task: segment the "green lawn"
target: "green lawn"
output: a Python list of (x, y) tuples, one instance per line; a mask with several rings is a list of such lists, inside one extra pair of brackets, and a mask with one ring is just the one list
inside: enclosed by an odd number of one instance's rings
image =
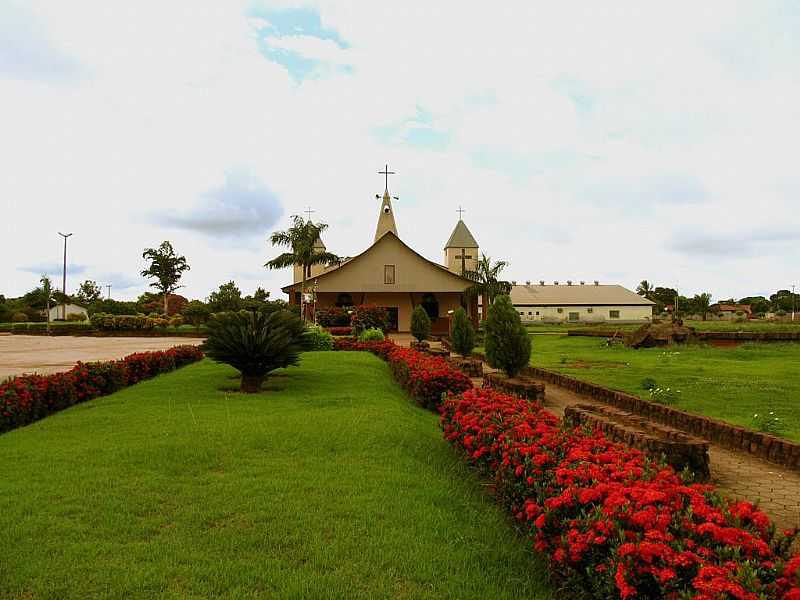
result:
[(442, 438), (435, 415), (413, 405), (392, 379), (385, 363), (366, 353), (307, 353), (300, 368), (290, 369), (268, 383), (269, 391), (251, 397), (220, 390), (237, 386), (232, 369), (206, 361), (59, 413), (30, 426), (0, 436), (0, 598), (205, 598), (213, 596), (279, 598), (550, 598), (543, 568), (480, 482)]
[(646, 377), (653, 377), (659, 386), (680, 390), (680, 399), (674, 406), (749, 427), (753, 414), (774, 411), (785, 425), (784, 436), (800, 442), (800, 343), (747, 343), (734, 348), (716, 348), (704, 345), (694, 345), (634, 350), (618, 345), (608, 347), (602, 338), (532, 335), (533, 348), (531, 363), (536, 366), (557, 370), (578, 378), (650, 398), (640, 383)]

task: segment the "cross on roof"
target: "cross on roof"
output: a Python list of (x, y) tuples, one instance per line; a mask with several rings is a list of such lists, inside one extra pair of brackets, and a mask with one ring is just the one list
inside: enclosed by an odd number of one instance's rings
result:
[(463, 213), (464, 212), (466, 212), (465, 208), (464, 210), (459, 204), (459, 207), (457, 211), (455, 211), (459, 213), (459, 218), (462, 219)]
[(388, 170), (388, 164), (386, 164), (385, 167), (384, 171), (380, 171), (377, 173), (386, 175), (385, 176), (385, 190), (387, 194), (388, 192), (388, 176), (391, 174), (395, 174), (397, 173)]
[(311, 214), (317, 211), (312, 210), (310, 206), (309, 208), (304, 211), (302, 211), (308, 215), (308, 219), (310, 222), (311, 218)]

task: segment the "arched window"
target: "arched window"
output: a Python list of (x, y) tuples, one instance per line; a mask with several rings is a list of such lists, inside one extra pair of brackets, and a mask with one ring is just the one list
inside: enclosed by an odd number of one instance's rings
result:
[(353, 306), (353, 302), (352, 297), (349, 293), (340, 293), (337, 297), (335, 304), (335, 306), (340, 307), (348, 307)]
[(431, 319), (438, 319), (439, 315), (439, 305), (438, 301), (435, 296), (431, 293), (425, 293), (422, 298), (421, 305)]

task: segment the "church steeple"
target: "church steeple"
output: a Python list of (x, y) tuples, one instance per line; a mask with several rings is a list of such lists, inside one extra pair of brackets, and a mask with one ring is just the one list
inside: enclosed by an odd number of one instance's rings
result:
[(464, 211), (460, 206), (458, 210), (459, 215), (459, 219), (445, 246), (445, 264), (450, 271), (462, 275), (466, 272), (475, 270), (478, 261), (479, 245), (461, 217)]
[[(385, 190), (382, 199), (381, 207), (377, 224), (374, 241), (378, 241), (382, 236), (391, 231), (397, 236), (397, 232), (390, 195), (388, 191), (388, 175), (395, 173), (388, 171), (388, 163), (384, 171), (380, 171), (379, 174), (385, 174)], [(377, 199), (381, 197), (376, 195)]]

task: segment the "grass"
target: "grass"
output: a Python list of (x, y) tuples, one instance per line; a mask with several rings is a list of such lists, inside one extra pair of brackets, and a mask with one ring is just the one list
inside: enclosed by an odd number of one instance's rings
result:
[(800, 442), (800, 382), (797, 367), (800, 362), (800, 343), (748, 343), (732, 348), (719, 348), (703, 345), (693, 345), (634, 350), (618, 345), (608, 347), (602, 338), (592, 338), (543, 335), (533, 337), (532, 365), (559, 371), (581, 379), (649, 398), (648, 392), (642, 388), (642, 380), (651, 376), (660, 387), (680, 391), (675, 407), (749, 427), (754, 414), (774, 411), (783, 424), (782, 436)]
[(443, 439), (435, 415), (413, 405), (391, 378), (386, 364), (365, 353), (307, 353), (300, 368), (289, 369), (267, 383), (268, 391), (252, 396), (220, 390), (237, 386), (234, 370), (206, 361), (73, 408), (0, 437), (0, 597), (13, 598), (165, 597), (170, 598), (247, 597), (282, 598), (550, 598), (542, 566), (479, 481)]

